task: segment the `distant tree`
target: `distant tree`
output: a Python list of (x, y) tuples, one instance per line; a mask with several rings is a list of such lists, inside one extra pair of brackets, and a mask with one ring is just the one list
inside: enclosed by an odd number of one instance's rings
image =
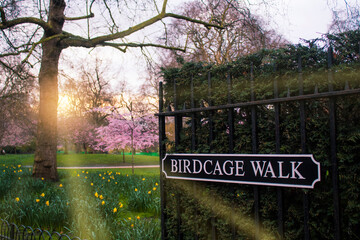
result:
[(8, 119), (8, 120), (5, 124), (3, 135), (0, 141), (0, 148), (6, 146), (17, 147), (25, 145), (31, 142), (34, 138), (34, 132), (32, 128), (26, 125), (24, 125), (24, 122), (11, 120), (12, 119)]
[(93, 135), (95, 128), (103, 125), (106, 115), (98, 111), (90, 111), (93, 109), (112, 105), (114, 94), (111, 90), (109, 81), (113, 79), (107, 65), (96, 57), (93, 62), (86, 59), (77, 64), (80, 71), (75, 76), (69, 76), (65, 74), (61, 75), (61, 81), (64, 82), (60, 87), (60, 94), (58, 124), (58, 138), (59, 142), (64, 148), (64, 152), (66, 155), (69, 146), (76, 145), (76, 151), (80, 151), (81, 149), (85, 152), (93, 146), (95, 135)]
[(131, 149), (132, 157), (132, 173), (134, 173), (134, 154), (136, 150), (141, 150), (150, 147), (154, 145), (158, 142), (157, 125), (157, 120), (154, 115), (135, 116), (132, 112), (121, 114), (117, 113), (113, 110), (112, 114), (107, 117), (108, 125), (97, 128), (98, 140), (98, 147), (106, 151), (116, 150), (120, 149), (124, 149), (127, 147)]
[[(40, 62), (40, 70), (38, 75), (40, 90), (39, 117), (37, 132), (37, 147), (34, 159), (33, 176), (37, 178), (43, 177), (49, 180), (58, 181), (56, 162), (57, 140), (57, 115), (58, 93), (58, 71), (60, 55), (64, 49), (71, 47), (93, 48), (98, 47), (112, 47), (123, 52), (130, 48), (157, 47), (176, 50), (183, 50), (169, 45), (162, 45), (151, 42), (139, 42), (129, 41), (126, 37), (133, 35), (147, 27), (161, 21), (166, 18), (175, 18), (202, 24), (209, 27), (219, 25), (193, 19), (183, 16), (166, 12), (167, 0), (163, 0), (160, 8), (154, 0), (154, 6), (149, 8), (136, 1), (126, 1), (125, 5), (117, 1), (97, 1), (93, 0), (79, 1), (49, 0), (45, 6), (43, 1), (27, 1), (5, 0), (0, 3), (0, 26), (2, 38), (7, 40), (1, 48), (0, 58), (5, 58), (11, 55), (24, 55), (23, 62), (32, 63)], [(81, 16), (73, 17), (64, 16), (66, 14), (74, 15), (79, 6), (84, 6)], [(75, 6), (66, 9), (66, 3)], [(80, 21), (84, 24), (71, 24), (75, 21)], [(96, 21), (91, 20), (96, 16), (101, 18)], [(149, 15), (149, 10), (153, 10)]]
[(332, 34), (336, 33), (340, 33), (353, 30), (356, 30), (360, 28), (360, 4), (358, 0), (352, 1), (344, 0), (345, 8), (338, 8), (339, 3), (336, 0), (335, 2), (329, 1), (328, 4), (332, 12), (332, 22), (329, 28), (328, 32)]
[(19, 58), (16, 55), (5, 59), (0, 59), (0, 147), (9, 146), (17, 147), (27, 143), (34, 138), (36, 127), (36, 120), (35, 116), (36, 108), (33, 106), (36, 100), (34, 100), (33, 96), (35, 88), (34, 77), (29, 73), (28, 68), (20, 64)]
[(185, 53), (167, 52), (162, 61), (163, 65), (175, 65), (180, 61), (199, 61), (220, 64), (232, 61), (239, 57), (256, 52), (264, 48), (274, 49), (284, 46), (287, 42), (284, 38), (273, 30), (268, 30), (265, 24), (259, 16), (252, 14), (245, 1), (229, 0), (195, 0), (190, 2), (184, 3), (182, 10), (182, 14), (191, 18), (196, 17), (202, 20), (215, 23), (226, 27), (222, 29), (210, 29), (204, 26), (191, 24), (175, 19), (166, 33), (164, 37), (167, 41), (173, 45), (179, 44), (186, 42), (187, 51)]
[(89, 119), (84, 119), (80, 118), (72, 121), (72, 127), (73, 131), (70, 138), (72, 142), (84, 150), (85, 153), (88, 153), (89, 148), (93, 149), (96, 145), (96, 141), (97, 137), (96, 132), (97, 125), (96, 125), (89, 121)]

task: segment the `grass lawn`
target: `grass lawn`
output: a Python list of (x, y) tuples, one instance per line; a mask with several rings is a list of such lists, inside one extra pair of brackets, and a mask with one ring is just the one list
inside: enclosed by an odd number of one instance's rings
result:
[[(81, 169), (71, 170), (59, 169), (60, 182), (55, 183), (45, 181), (41, 179), (35, 179), (31, 177), (32, 168), (23, 167), (27, 164), (31, 164), (33, 160), (33, 155), (6, 155), (0, 157), (0, 218), (21, 225), (30, 226), (34, 229), (38, 227), (50, 231), (60, 231), (72, 236), (77, 236), (83, 239), (132, 239), (153, 240), (160, 239), (160, 203), (159, 168), (135, 168), (135, 175), (131, 174), (131, 169)], [(98, 164), (106, 160), (108, 164), (114, 165), (116, 155), (96, 155), (72, 154), (58, 157), (64, 162), (73, 160), (79, 164), (84, 164), (88, 156), (91, 163)], [(137, 156), (138, 163), (144, 164), (150, 156)]]
[[(160, 172), (159, 168), (135, 168), (134, 170), (134, 174), (143, 177), (159, 177), (160, 173)], [(128, 168), (124, 169), (103, 169), (103, 170), (121, 173), (123, 175), (132, 175), (132, 170), (131, 168)], [(90, 173), (102, 171), (98, 169), (86, 169), (85, 171), (89, 172)], [(69, 170), (60, 169), (59, 172), (67, 171)]]
[[(125, 155), (125, 164), (123, 161), (123, 156), (116, 154), (74, 154), (57, 154), (57, 166), (62, 167), (75, 167), (98, 166), (131, 166), (131, 155)], [(0, 155), (0, 161), (3, 162), (4, 161), (8, 163), (21, 164), (25, 166), (32, 166), (34, 159), (34, 154), (8, 154), (6, 155)], [(134, 155), (134, 165), (159, 165), (159, 156), (138, 155)]]

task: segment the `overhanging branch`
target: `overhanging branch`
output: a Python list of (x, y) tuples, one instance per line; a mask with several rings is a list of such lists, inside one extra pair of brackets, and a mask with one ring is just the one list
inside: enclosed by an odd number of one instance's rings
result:
[(88, 15), (77, 17), (65, 17), (64, 19), (68, 21), (79, 20), (93, 18), (95, 15), (92, 13), (91, 13)]
[(163, 45), (159, 44), (147, 43), (110, 43), (106, 42), (100, 45), (104, 46), (119, 47), (132, 47), (136, 48), (149, 47), (153, 47), (166, 49), (170, 50), (181, 51), (185, 52), (185, 49), (176, 47)]
[(190, 22), (197, 23), (203, 25), (208, 28), (212, 27), (222, 29), (225, 27), (216, 24), (212, 24), (212, 23), (199, 20), (191, 18), (185, 16), (172, 13), (166, 13), (164, 17), (171, 17), (173, 18), (185, 20)]
[[(32, 17), (25, 17), (23, 18), (19, 18), (8, 21), (2, 19), (2, 21), (0, 24), (0, 29), (5, 29), (10, 28), (14, 26), (23, 24), (28, 23), (30, 23), (38, 25), (46, 31), (52, 32), (52, 29), (50, 25), (44, 21), (40, 19)], [(2, 16), (1, 18), (3, 18)], [(3, 14), (2, 15), (3, 17)]]

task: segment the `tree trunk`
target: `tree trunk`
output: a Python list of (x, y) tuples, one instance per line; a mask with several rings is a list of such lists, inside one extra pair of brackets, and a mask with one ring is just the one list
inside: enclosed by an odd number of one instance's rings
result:
[[(60, 56), (62, 49), (58, 37), (47, 41), (42, 44), (42, 57), (39, 75), (40, 95), (40, 100), (37, 135), (37, 142), (34, 160), (33, 173), (33, 177), (38, 178), (42, 178), (54, 181), (58, 181), (57, 164), (56, 160), (57, 146), (57, 115), (58, 93), (58, 65)], [(62, 0), (51, 0), (50, 4), (48, 21), (52, 28), (51, 32), (44, 32), (44, 39), (53, 36), (62, 31), (64, 20), (64, 16), (65, 2)]]
[(134, 174), (134, 142), (133, 133), (133, 129), (131, 129), (131, 147), (132, 161), (132, 174)]
[(125, 150), (123, 148), (122, 152), (123, 156), (123, 163), (125, 163)]
[(65, 139), (64, 146), (65, 144), (64, 149), (64, 154), (67, 155), (68, 153), (68, 141), (66, 140)]

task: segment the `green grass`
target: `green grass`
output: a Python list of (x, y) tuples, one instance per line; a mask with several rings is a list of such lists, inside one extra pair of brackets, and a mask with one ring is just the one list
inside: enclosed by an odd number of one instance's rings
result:
[[(134, 174), (140, 176), (158, 177), (160, 175), (160, 171), (159, 168), (135, 168), (134, 170)], [(103, 170), (115, 172), (118, 172), (124, 175), (129, 174), (127, 175), (132, 175), (132, 170), (131, 168), (121, 169), (117, 169), (113, 168), (115, 169), (103, 169)], [(97, 172), (100, 170), (98, 169), (84, 169), (84, 171), (93, 172)], [(68, 170), (66, 170), (60, 169), (59, 172), (66, 171)]]
[[(123, 163), (123, 156), (116, 154), (77, 154), (57, 154), (57, 166), (62, 167), (69, 167), (76, 166), (74, 167), (97, 166), (131, 166), (131, 155), (125, 155), (125, 163)], [(34, 159), (34, 154), (9, 154), (0, 156), (0, 162), (4, 161), (10, 164), (12, 163), (17, 164), (32, 166)], [(134, 165), (155, 165), (159, 164), (159, 156), (138, 155), (134, 155)]]
[(50, 231), (54, 230), (82, 238), (91, 239), (160, 239), (160, 214), (159, 169), (135, 169), (135, 175), (131, 175), (131, 169), (71, 170), (59, 170), (60, 182), (54, 183), (31, 177), (32, 169), (23, 167), (19, 163), (22, 159), (10, 158), (8, 154), (6, 159), (0, 158), (0, 217), (19, 225), (23, 224), (35, 228), (39, 227)]

